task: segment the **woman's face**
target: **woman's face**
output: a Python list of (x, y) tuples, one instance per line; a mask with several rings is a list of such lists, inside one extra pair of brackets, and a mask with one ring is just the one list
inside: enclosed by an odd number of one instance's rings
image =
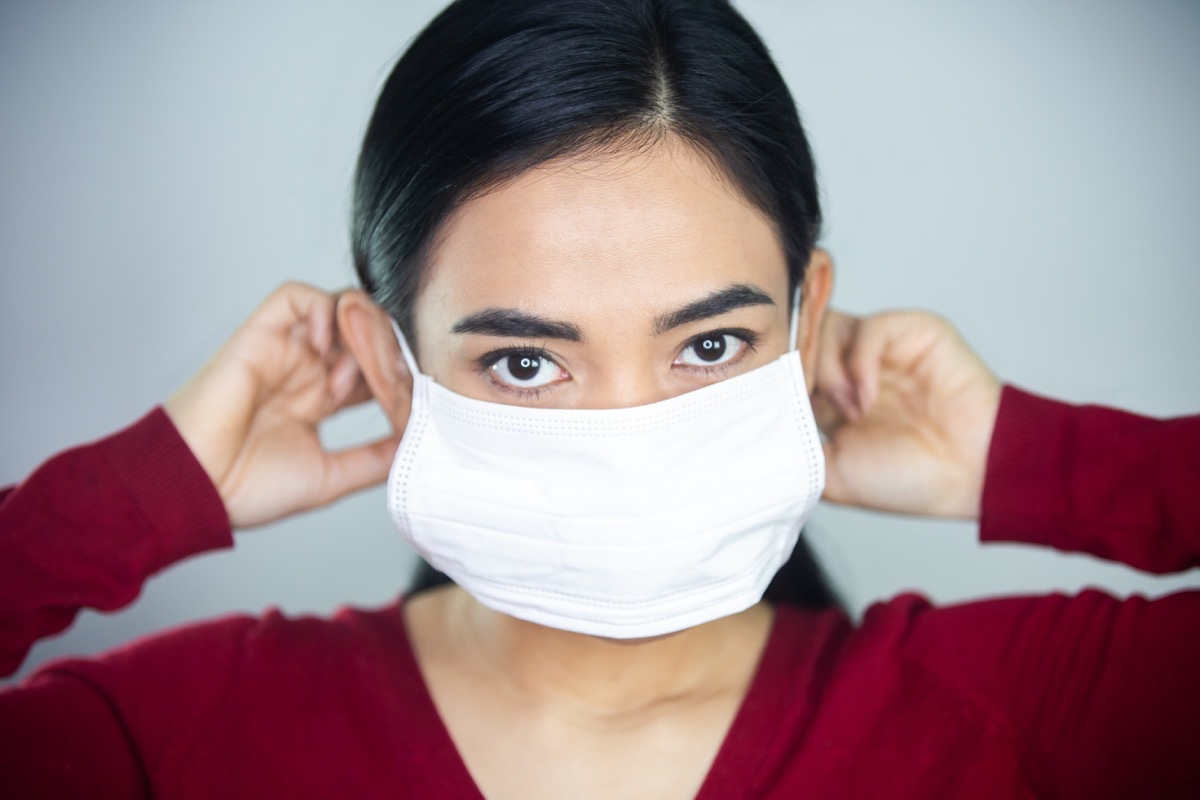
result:
[(435, 247), (415, 309), (420, 369), (459, 394), (488, 401), (565, 408), (607, 408), (640, 405), (668, 398), (769, 363), (788, 349), (789, 303), (785, 253), (770, 221), (733, 191), (700, 154), (675, 139), (627, 154), (548, 163), (461, 207), (446, 223)]

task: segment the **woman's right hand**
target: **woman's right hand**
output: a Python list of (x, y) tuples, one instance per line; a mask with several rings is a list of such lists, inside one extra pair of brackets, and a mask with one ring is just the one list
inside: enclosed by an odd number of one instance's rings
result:
[(351, 352), (343, 346), (337, 331), (336, 313), (339, 296), (299, 283), (288, 283), (275, 290), (193, 378), (164, 404), (167, 413), (217, 489), (235, 528), (259, 525), (319, 506), (384, 480), (404, 430), (397, 429), (383, 439), (337, 452), (326, 451), (318, 436), (318, 423), (341, 409), (372, 399)]

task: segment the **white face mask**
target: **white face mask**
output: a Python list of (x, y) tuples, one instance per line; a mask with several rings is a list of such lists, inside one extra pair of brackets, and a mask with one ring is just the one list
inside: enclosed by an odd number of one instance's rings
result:
[[(412, 411), (388, 481), (388, 507), (395, 524), (417, 552), (485, 606), (523, 620), (578, 633), (622, 639), (664, 635), (742, 611), (759, 601), (771, 578), (791, 554), (802, 526), (823, 492), (824, 455), (807, 393), (798, 351), (792, 350), (768, 365), (673, 398), (637, 407), (593, 410), (535, 408), (487, 402), (457, 395), (421, 373), (399, 329), (396, 333), (414, 379)], [(796, 341), (797, 315), (793, 312), (789, 342)]]

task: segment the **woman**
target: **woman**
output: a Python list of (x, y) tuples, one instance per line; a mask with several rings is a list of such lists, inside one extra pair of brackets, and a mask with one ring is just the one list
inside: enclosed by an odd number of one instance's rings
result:
[[(817, 496), (890, 511), (981, 518), (983, 538), (1017, 538), (1111, 556), (1148, 570), (1181, 569), (1196, 563), (1196, 419), (1158, 423), (1107, 410), (1073, 409), (1002, 387), (944, 323), (916, 313), (857, 320), (828, 310), (833, 264), (816, 245), (820, 216), (811, 161), (791, 99), (756, 37), (724, 2), (602, 3), (455, 3), (412, 44), (383, 90), (365, 140), (356, 185), (353, 249), (364, 289), (333, 296), (295, 284), (277, 291), (193, 381), (130, 431), (53, 460), (4, 498), (6, 658), (11, 666), (35, 637), (63, 627), (79, 605), (120, 606), (157, 567), (229, 540), (229, 528), (262, 524), (389, 478), (389, 508), (404, 534), (461, 585), (437, 586), (378, 612), (346, 612), (328, 621), (236, 618), (171, 632), (93, 661), (56, 664), (2, 699), (7, 774), (29, 795), (534, 797), (1053, 796), (1183, 796), (1194, 712), (1196, 594), (1121, 602), (1100, 594), (998, 601), (937, 610), (911, 595), (879, 607), (855, 630), (840, 612), (757, 601)], [(315, 425), (335, 410), (374, 397), (394, 427), (388, 439), (335, 455), (322, 451)], [(830, 437), (818, 445), (814, 416)]]

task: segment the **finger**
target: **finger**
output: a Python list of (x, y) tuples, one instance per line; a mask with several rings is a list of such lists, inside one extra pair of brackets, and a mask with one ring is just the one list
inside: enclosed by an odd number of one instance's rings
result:
[(325, 478), (317, 505), (323, 505), (351, 493), (379, 484), (386, 479), (400, 442), (402, 433), (394, 433), (388, 437), (366, 444), (327, 454)]
[(371, 392), (369, 386), (360, 374), (352, 384), (346, 395), (338, 401), (334, 410), (338, 411), (365, 403), (374, 400), (374, 396)]
[(327, 292), (299, 282), (289, 282), (280, 287), (268, 297), (247, 323), (252, 326), (267, 328), (276, 331), (288, 331), (302, 325), (305, 342), (319, 354), (324, 355), (334, 343), (334, 314), (336, 306), (335, 298)]
[(826, 314), (824, 324), (830, 328), (835, 337), (844, 345), (849, 339), (854, 328), (862, 322), (862, 318), (852, 314), (834, 309), (829, 309)]
[(810, 397), (815, 420), (819, 430), (829, 435), (846, 422), (846, 415), (836, 402), (823, 392), (816, 392)]
[(335, 343), (335, 324), (336, 299), (322, 292), (315, 296), (305, 293), (296, 298), (295, 311), (304, 314), (303, 318), (306, 326), (308, 343), (317, 354), (324, 357), (329, 354)]
[(331, 344), (331, 348), (340, 352), (344, 346), (344, 340), (338, 327), (337, 318), (337, 308), (343, 296), (353, 290), (349, 288), (344, 288), (328, 293), (330, 299), (333, 307), (330, 320)]
[(900, 317), (889, 314), (883, 314), (865, 320), (859, 328), (846, 360), (846, 365), (851, 377), (861, 413), (865, 414), (870, 410), (878, 396), (880, 377), (886, 352), (901, 332), (904, 323)]
[(854, 383), (846, 368), (847, 353), (854, 340), (860, 322), (857, 318), (838, 312), (833, 312), (827, 317), (822, 337), (816, 369), (815, 388), (838, 406), (842, 415), (856, 417), (857, 403), (854, 390)]
[(361, 377), (358, 365), (352, 353), (343, 350), (338, 356), (329, 373), (328, 381), (330, 394), (334, 407), (340, 407)]
[(822, 338), (818, 352), (818, 360), (816, 366), (816, 384), (820, 387), (830, 390), (835, 390), (848, 383), (849, 379), (844, 366), (845, 348), (840, 335), (834, 328), (827, 328), (827, 333)]

